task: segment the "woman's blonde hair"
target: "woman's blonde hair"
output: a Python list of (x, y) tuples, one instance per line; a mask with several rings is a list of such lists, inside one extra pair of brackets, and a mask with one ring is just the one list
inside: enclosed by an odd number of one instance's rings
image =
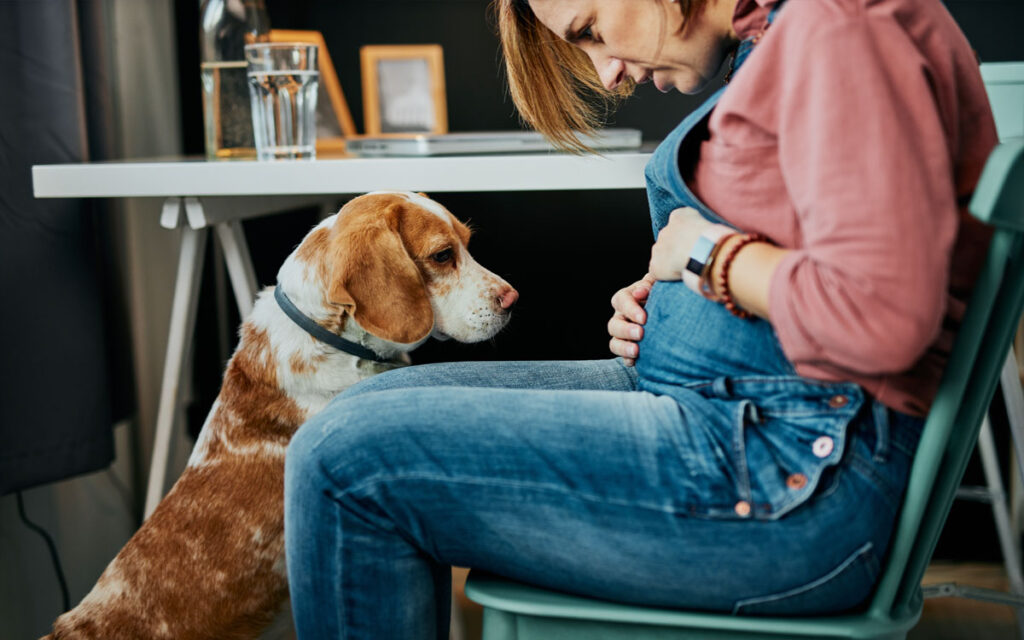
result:
[[(561, 148), (575, 152), (590, 151), (575, 137), (574, 132), (590, 132), (601, 125), (604, 119), (620, 100), (630, 95), (635, 87), (633, 81), (628, 79), (611, 92), (604, 87), (591, 61), (583, 51), (560, 38), (537, 20), (527, 0), (494, 0), (492, 7), (496, 14), (510, 94), (522, 118), (531, 126)], [(707, 0), (677, 0), (685, 23)]]

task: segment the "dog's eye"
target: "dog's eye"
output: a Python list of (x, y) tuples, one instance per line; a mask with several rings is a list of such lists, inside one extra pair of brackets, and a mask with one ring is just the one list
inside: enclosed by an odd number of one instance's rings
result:
[(447, 248), (432, 255), (431, 259), (440, 264), (448, 263), (453, 257), (453, 252), (451, 248)]

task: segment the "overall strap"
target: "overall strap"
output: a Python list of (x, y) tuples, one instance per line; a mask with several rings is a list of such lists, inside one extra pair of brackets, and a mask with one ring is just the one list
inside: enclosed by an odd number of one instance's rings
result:
[(727, 83), (736, 71), (745, 61), (754, 48), (774, 21), (786, 0), (779, 0), (772, 8), (767, 17), (765, 25), (755, 34), (743, 40), (739, 45), (731, 64), (730, 70), (725, 79)]
[[(667, 223), (670, 212), (681, 206), (693, 207), (706, 219), (715, 223), (730, 225), (700, 200), (685, 183), (678, 169), (680, 152), (684, 139), (707, 118), (727, 89), (724, 85), (716, 91), (686, 117), (656, 148), (645, 168), (647, 191), (653, 231), (655, 238), (662, 227)], [(779, 0), (769, 12), (764, 26), (754, 35), (743, 40), (734, 53), (726, 82), (747, 58), (776, 17), (787, 0)]]

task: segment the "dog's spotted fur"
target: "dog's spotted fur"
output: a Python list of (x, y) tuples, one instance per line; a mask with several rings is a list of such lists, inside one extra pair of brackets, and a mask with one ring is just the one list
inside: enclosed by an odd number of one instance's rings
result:
[(518, 295), (507, 283), (475, 262), (466, 249), (470, 231), (437, 203), (418, 193), (371, 193), (355, 199), (311, 231), (279, 270), (279, 282), (301, 310), (326, 328), (398, 362), (394, 364), (362, 360), (313, 339), (282, 313), (269, 287), (261, 292), (250, 317), (242, 325), (239, 345), (228, 365), (220, 393), (212, 408), (184, 473), (155, 511), (106, 569), (93, 589), (76, 608), (58, 618), (49, 639), (229, 639), (257, 637), (288, 597), (283, 548), (283, 466), (286, 446), (296, 429), (341, 390), (368, 376), (407, 362), (406, 353), (432, 335), (469, 342), (490, 338), (508, 321), (508, 309)]

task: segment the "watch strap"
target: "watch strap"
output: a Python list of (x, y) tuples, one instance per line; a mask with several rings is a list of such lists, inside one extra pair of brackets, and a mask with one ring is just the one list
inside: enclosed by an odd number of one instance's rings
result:
[(682, 272), (682, 279), (685, 285), (695, 292), (706, 296), (708, 292), (703, 289), (711, 266), (723, 239), (727, 236), (736, 232), (733, 228), (720, 224), (716, 224), (703, 231), (692, 248), (688, 257), (687, 262)]

